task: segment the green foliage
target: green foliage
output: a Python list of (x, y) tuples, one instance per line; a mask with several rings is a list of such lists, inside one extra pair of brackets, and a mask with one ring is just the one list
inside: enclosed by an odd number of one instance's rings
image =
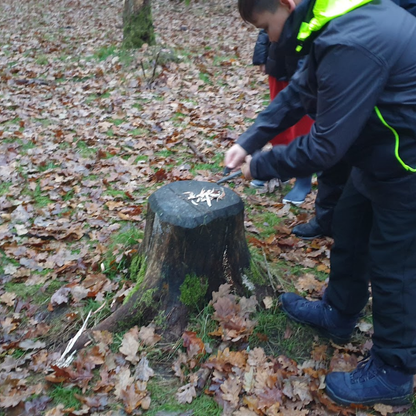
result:
[(199, 310), (203, 305), (204, 301), (208, 288), (208, 280), (204, 277), (200, 277), (193, 275), (186, 275), (185, 279), (180, 288), (181, 295), (180, 296), (180, 301), (185, 305), (192, 310)]

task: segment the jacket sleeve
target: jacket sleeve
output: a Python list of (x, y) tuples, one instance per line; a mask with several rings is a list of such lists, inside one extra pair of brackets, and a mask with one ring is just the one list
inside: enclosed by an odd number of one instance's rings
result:
[(255, 46), (253, 54), (253, 65), (259, 65), (266, 64), (267, 59), (268, 55), (268, 51), (270, 44), (269, 38), (266, 31), (262, 29), (259, 33)]
[(286, 147), (275, 147), (269, 152), (262, 152), (254, 155), (250, 165), (252, 177), (263, 180), (275, 178), (303, 177), (326, 169), (332, 166), (342, 158), (357, 138), (368, 120), (385, 85), (388, 75), (388, 71), (384, 63), (379, 60), (368, 51), (352, 45), (337, 45), (327, 49), (318, 64), (316, 73), (317, 89), (317, 111), (315, 123), (308, 135), (298, 137)]
[(414, 16), (416, 16), (416, 0), (393, 0), (394, 4), (395, 3), (406, 10)]
[(265, 110), (258, 115), (253, 125), (238, 138), (237, 143), (245, 149), (249, 155), (260, 149), (264, 146), (278, 134), (297, 123), (306, 113), (303, 105), (301, 101), (302, 92), (300, 87), (297, 82), (297, 77), (294, 77), (287, 87), (278, 94)]

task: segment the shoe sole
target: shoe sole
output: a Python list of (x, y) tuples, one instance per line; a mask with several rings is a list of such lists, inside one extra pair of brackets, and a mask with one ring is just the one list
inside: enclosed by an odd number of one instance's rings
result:
[(305, 201), (306, 200), (300, 201), (295, 201), (284, 199), (281, 201), (285, 204), (286, 204), (290, 203), (296, 206), (298, 206), (302, 205)]
[(347, 406), (354, 405), (352, 404), (370, 406), (377, 404), (381, 404), (393, 406), (400, 406), (411, 405), (413, 399), (412, 395), (396, 397), (397, 398), (383, 399), (371, 399), (360, 401), (359, 403), (342, 398), (338, 396), (326, 385), (325, 392), (329, 398), (336, 403)]
[(345, 344), (349, 342), (351, 337), (346, 338), (342, 338), (333, 334), (321, 327), (317, 326), (313, 324), (299, 319), (294, 316), (285, 309), (283, 303), (280, 298), (279, 296), (280, 307), (285, 314), (292, 320), (296, 322), (301, 324), (306, 325), (316, 330), (319, 334), (325, 338), (328, 338), (332, 340), (336, 343), (339, 344)]
[(314, 239), (323, 237), (323, 235), (322, 234), (318, 234), (313, 236), (304, 236), (293, 233), (291, 234), (293, 234), (297, 237), (305, 240), (312, 240)]

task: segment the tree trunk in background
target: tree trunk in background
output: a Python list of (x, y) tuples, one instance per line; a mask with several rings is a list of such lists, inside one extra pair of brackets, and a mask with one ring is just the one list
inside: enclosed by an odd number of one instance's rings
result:
[(140, 48), (145, 43), (150, 44), (154, 44), (155, 40), (151, 9), (151, 0), (124, 0), (123, 23), (123, 45), (127, 48)]

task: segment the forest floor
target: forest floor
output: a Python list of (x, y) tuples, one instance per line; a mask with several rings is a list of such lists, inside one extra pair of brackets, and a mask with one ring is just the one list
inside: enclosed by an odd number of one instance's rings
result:
[[(326, 238), (304, 241), (289, 235), (292, 227), (313, 216), (315, 189), (300, 208), (282, 204), (282, 197), (292, 186), (271, 182), (266, 190), (254, 190), (242, 177), (228, 184), (245, 202), (245, 225), (253, 266), (249, 277), (256, 286), (266, 288), (256, 300), (234, 297), (231, 288), (223, 287), (210, 305), (192, 314), (188, 330), (174, 345), (159, 338), (159, 322), (149, 322), (121, 333), (96, 332), (93, 344), (78, 353), (69, 367), (56, 366), (62, 350), (92, 313), (87, 325), (90, 329), (117, 308), (135, 286), (129, 275), (130, 259), (143, 238), (147, 199), (155, 190), (172, 181), (193, 179), (214, 182), (222, 177), (224, 153), (269, 102), (267, 80), (250, 61), (258, 31), (241, 21), (234, 0), (182, 3), (164, 0), (153, 1), (153, 15), (158, 44), (131, 51), (122, 49), (122, 3), (118, 0), (95, 2), (84, 0), (0, 0), (0, 327), (0, 415), (105, 415), (141, 414), (162, 416), (263, 415), (301, 416), (308, 415), (416, 415), (416, 407), (401, 409), (381, 405), (361, 409), (338, 407), (324, 395), (324, 375), (331, 370), (351, 371), (371, 347), (371, 309), (366, 310), (349, 345), (340, 346), (318, 337), (315, 332), (288, 321), (277, 306), (277, 294), (292, 290), (314, 299), (323, 295), (329, 271), (329, 251), (333, 240)], [(224, 324), (230, 317), (240, 322), (240, 332), (245, 336), (226, 335)], [(228, 303), (228, 314), (219, 313), (218, 302)]]

